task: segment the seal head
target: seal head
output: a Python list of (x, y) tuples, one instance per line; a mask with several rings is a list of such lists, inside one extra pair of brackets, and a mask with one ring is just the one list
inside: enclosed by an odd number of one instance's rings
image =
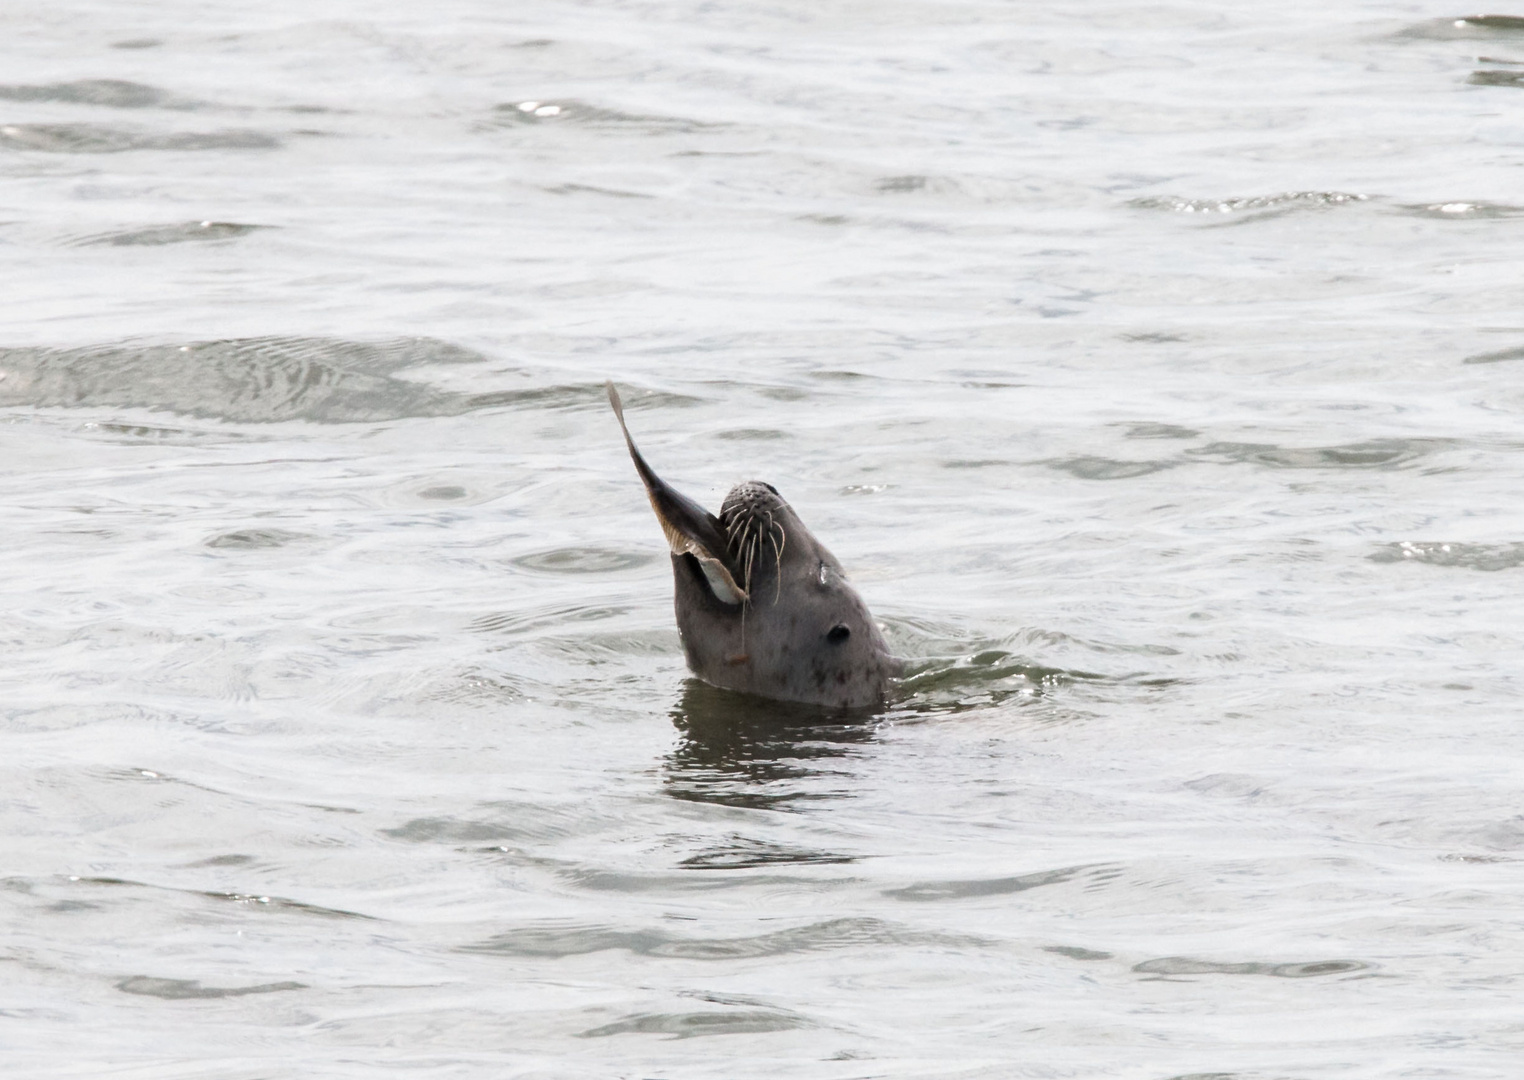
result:
[(618, 393), (610, 382), (608, 392), (634, 464), (669, 543), (674, 574), (676, 619), (688, 666), (702, 680), (719, 687), (775, 699), (845, 708), (863, 708), (881, 703), (900, 668), (863, 601), (848, 582), (839, 562), (811, 533), (773, 486), (756, 480), (732, 488), (716, 517), (660, 479), (644, 460), (629, 435)]

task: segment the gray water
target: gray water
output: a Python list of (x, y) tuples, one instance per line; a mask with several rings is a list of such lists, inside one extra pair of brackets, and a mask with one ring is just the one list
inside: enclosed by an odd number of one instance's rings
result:
[[(1524, 554), (1524, 22), (1435, 3), (602, 2), (12, 3), (0, 10), (0, 252), (7, 291), (0, 343), (0, 875), (0, 1063), (7, 1076), (172, 1078), (379, 1077), (729, 1077), (1506, 1078), (1524, 1069), (1524, 790), (1519, 601)], [(733, 481), (769, 480), (841, 559), (913, 673), (883, 713), (843, 717), (736, 698), (688, 679), (673, 624), (667, 554), (601, 392), (615, 378), (638, 440), (667, 479), (713, 508)]]

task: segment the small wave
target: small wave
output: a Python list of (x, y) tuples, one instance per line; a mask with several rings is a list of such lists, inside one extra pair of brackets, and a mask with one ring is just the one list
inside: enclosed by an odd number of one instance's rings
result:
[(921, 882), (896, 889), (886, 890), (882, 895), (899, 900), (922, 902), (966, 899), (976, 897), (1007, 895), (1050, 885), (1061, 884), (1072, 880), (1087, 870), (1100, 869), (1096, 866), (1077, 866), (1002, 878)]
[(511, 560), (513, 565), (538, 572), (557, 574), (592, 574), (616, 572), (647, 565), (655, 559), (649, 554), (596, 546), (549, 549), (520, 556)]
[(686, 1013), (635, 1014), (615, 1022), (578, 1033), (578, 1038), (598, 1038), (630, 1033), (665, 1034), (677, 1039), (730, 1034), (760, 1034), (817, 1027), (813, 1021), (792, 1014), (759, 1010), (736, 1010), (728, 1012), (709, 1011)]
[(105, 421), (89, 421), (80, 426), (82, 433), (106, 441), (127, 444), (152, 445), (180, 445), (184, 446), (220, 443), (255, 441), (250, 435), (224, 430), (201, 430), (163, 426)]
[(1430, 20), (1397, 31), (1396, 37), (1435, 40), (1499, 40), (1516, 39), (1524, 34), (1524, 17), (1494, 14), (1443, 18)]
[(1483, 69), (1475, 71), (1468, 77), (1467, 82), (1472, 85), (1501, 87), (1524, 88), (1524, 71), (1512, 71), (1496, 69)]
[(1173, 468), (1179, 462), (1163, 461), (1124, 461), (1095, 456), (1081, 456), (1049, 462), (1049, 468), (1068, 473), (1080, 479), (1103, 480), (1130, 479)]
[(116, 983), (116, 988), (125, 993), (155, 997), (167, 1000), (213, 999), (305, 989), (307, 984), (291, 981), (286, 981), (238, 987), (222, 987), (204, 986), (197, 980), (174, 979), (146, 976), (132, 976)]
[(590, 194), (623, 199), (650, 199), (656, 196), (644, 193), (576, 183), (562, 183), (541, 188), (548, 193), (558, 195), (569, 195)]
[(685, 869), (700, 870), (739, 870), (781, 865), (821, 865), (844, 864), (856, 861), (855, 856), (785, 846), (738, 836), (728, 844), (708, 849), (682, 860), (678, 865)]
[(606, 401), (606, 392), (600, 383), (557, 385), (483, 393), (472, 396), (466, 399), (469, 410), (511, 406), (532, 406), (542, 409), (547, 409), (594, 406)]
[(907, 174), (882, 177), (873, 182), (873, 190), (882, 194), (911, 194), (915, 193), (948, 194), (959, 193), (962, 189), (958, 183), (948, 178), (932, 175)]
[(1400, 212), (1414, 216), (1442, 220), (1504, 219), (1524, 216), (1524, 207), (1495, 203), (1462, 201), (1458, 200), (1438, 203), (1405, 205), (1395, 208)]
[(586, 809), (542, 803), (496, 801), (482, 805), (483, 816), (476, 818), (450, 817), (426, 817), (413, 819), (395, 827), (380, 830), (381, 835), (393, 840), (418, 844), (479, 844), (500, 845), (560, 840), (577, 834), (588, 820)]
[(197, 107), (200, 103), (152, 86), (131, 81), (111, 79), (91, 79), (38, 85), (0, 85), (0, 100), (71, 103), (122, 108), (162, 108), (189, 109)]
[(1157, 644), (1090, 641), (1032, 628), (998, 639), (972, 637), (954, 627), (923, 620), (901, 618), (885, 620), (884, 628), (895, 654), (909, 658), (897, 699), (885, 715), (893, 721), (911, 721), (1003, 704), (1043, 707), (1046, 722), (1073, 719), (1082, 714), (1073, 711), (1075, 695), (1063, 691), (1084, 687), (1087, 700), (1096, 693), (1131, 692), (1137, 687), (1151, 692), (1178, 684), (1180, 679), (1135, 669), (1118, 675), (1040, 662), (1033, 657), (1061, 652), (1071, 656), (1076, 648), (1090, 654), (1160, 657), (1178, 655), (1178, 649)]
[(1497, 351), (1473, 355), (1464, 359), (1463, 363), (1469, 365), (1488, 364), (1524, 360), (1524, 345), (1512, 348)]
[(1201, 431), (1177, 425), (1153, 422), (1129, 424), (1124, 436), (1130, 439), (1163, 440), (1189, 440), (1201, 436)]
[(1108, 952), (1088, 949), (1084, 947), (1053, 945), (1051, 946), (1041, 946), (1044, 951), (1082, 961), (1102, 961), (1112, 959), (1114, 954)]
[[(336, 339), (275, 337), (202, 341), (184, 345), (116, 344), (69, 349), (31, 348), (0, 349), (0, 407), (23, 405), (38, 407), (137, 407), (234, 422), (264, 423), (293, 420), (338, 423), (455, 415), (510, 402), (513, 395), (466, 395), (438, 390), (419, 382), (396, 377), (395, 371), (414, 366), (476, 362), (484, 356), (441, 341), (419, 338), (366, 343)], [(585, 394), (600, 392), (590, 384)]]
[(1373, 965), (1355, 960), (1336, 960), (1280, 963), (1248, 962), (1220, 962), (1181, 957), (1167, 957), (1137, 963), (1132, 970), (1141, 974), (1164, 975), (1245, 974), (1289, 978), (1305, 978), (1350, 973), (1370, 970)]
[[(329, 919), (375, 921), (374, 917), (350, 910), (335, 908), (273, 895), (181, 888), (154, 884), (122, 878), (98, 876), (69, 879), (71, 884), (83, 887), (140, 890), (171, 893), (230, 903), (257, 910), (271, 912), (287, 912)], [(225, 860), (221, 865), (240, 865)]]
[(303, 540), (312, 539), (311, 535), (270, 528), (251, 528), (220, 534), (207, 540), (206, 546), (214, 549), (253, 550), (283, 547)]
[(161, 246), (179, 243), (229, 240), (271, 227), (251, 224), (207, 220), (88, 235), (72, 241), (75, 246)]
[(987, 649), (965, 657), (932, 659), (907, 675), (902, 684), (907, 693), (918, 694), (957, 687), (982, 686), (1017, 679), (1030, 688), (1051, 687), (1073, 681), (1106, 681), (1108, 676), (1093, 672), (1063, 669), (1040, 664), (1002, 649)]
[(1383, 546), (1368, 556), (1370, 561), (1381, 563), (1413, 562), (1445, 567), (1455, 567), (1485, 571), (1499, 571), (1524, 565), (1524, 543), (1483, 544), (1465, 543), (1403, 541)]
[(461, 947), (461, 951), (527, 957), (562, 957), (625, 949), (637, 955), (707, 961), (750, 959), (853, 948), (896, 946), (907, 947), (968, 948), (988, 947), (989, 939), (913, 929), (872, 917), (849, 917), (828, 920), (765, 934), (734, 938), (691, 938), (675, 936), (660, 930), (622, 930), (605, 926), (555, 922), (528, 925), (475, 944)]
[(1430, 438), (1389, 438), (1322, 447), (1284, 447), (1268, 444), (1218, 442), (1187, 450), (1187, 454), (1197, 458), (1231, 464), (1251, 464), (1274, 468), (1301, 469), (1394, 469), (1401, 468), (1451, 445), (1450, 440)]
[(156, 133), (128, 127), (87, 123), (62, 123), (58, 124), (0, 124), (0, 147), (54, 153), (116, 153), (139, 150), (172, 151), (257, 150), (275, 149), (281, 146), (281, 141), (270, 133), (245, 129), (229, 129), (207, 132)]
[(1216, 223), (1263, 220), (1298, 210), (1319, 210), (1369, 201), (1371, 196), (1365, 194), (1330, 191), (1293, 191), (1268, 195), (1219, 199), (1192, 199), (1170, 196), (1146, 197), (1130, 200), (1127, 205), (1137, 209), (1161, 211), (1217, 219)]
[(529, 100), (499, 104), (494, 111), (494, 124), (504, 127), (548, 126), (565, 125), (609, 131), (656, 135), (696, 131), (712, 128), (716, 125), (687, 118), (656, 115), (628, 113), (569, 99), (553, 101)]
[(491, 613), (474, 618), (468, 628), (472, 633), (505, 634), (528, 637), (542, 636), (544, 631), (559, 631), (571, 624), (593, 622), (616, 618), (629, 612), (631, 607), (596, 604), (573, 604), (510, 612)]

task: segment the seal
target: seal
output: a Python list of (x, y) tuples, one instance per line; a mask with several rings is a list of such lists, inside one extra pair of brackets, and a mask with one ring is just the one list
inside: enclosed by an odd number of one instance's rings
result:
[(756, 480), (738, 484), (725, 498), (717, 517), (661, 480), (639, 452), (629, 432), (618, 392), (610, 381), (608, 395), (632, 459), (670, 547), (675, 584), (675, 614), (687, 664), (699, 679), (721, 688), (779, 700), (849, 709), (880, 705), (903, 665), (891, 655), (879, 628), (834, 556), (815, 538), (773, 486)]

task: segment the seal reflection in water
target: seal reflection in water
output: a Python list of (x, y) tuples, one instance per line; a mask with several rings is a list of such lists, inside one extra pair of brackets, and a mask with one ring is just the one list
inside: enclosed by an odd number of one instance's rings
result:
[(846, 581), (839, 562), (813, 536), (771, 485), (753, 480), (736, 486), (726, 497), (717, 517), (663, 482), (646, 463), (629, 434), (618, 393), (611, 382), (607, 391), (634, 463), (671, 548), (677, 623), (688, 665), (697, 677), (717, 687), (787, 701), (846, 708), (879, 705), (900, 668), (862, 599)]

